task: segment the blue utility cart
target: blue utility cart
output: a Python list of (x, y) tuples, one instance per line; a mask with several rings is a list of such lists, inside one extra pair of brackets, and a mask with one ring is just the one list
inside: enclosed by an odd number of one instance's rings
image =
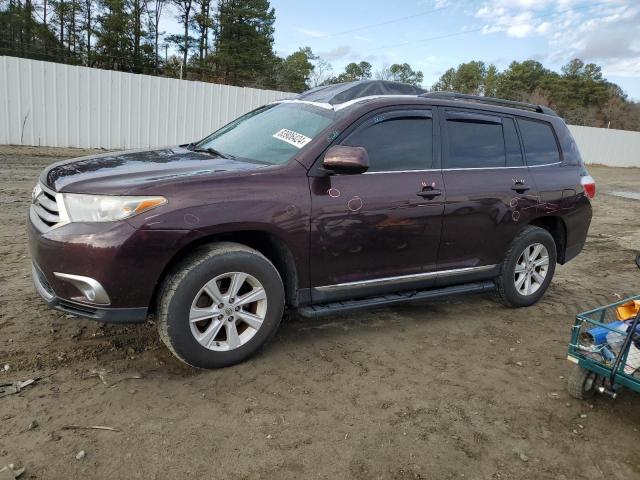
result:
[(633, 315), (621, 318), (620, 311), (630, 304), (632, 309), (635, 301), (640, 301), (640, 294), (612, 304), (577, 314), (568, 351), (568, 359), (576, 364), (568, 382), (568, 390), (571, 395), (580, 399), (590, 398), (596, 392), (605, 393), (614, 398), (621, 387), (626, 387), (640, 393), (640, 311)]

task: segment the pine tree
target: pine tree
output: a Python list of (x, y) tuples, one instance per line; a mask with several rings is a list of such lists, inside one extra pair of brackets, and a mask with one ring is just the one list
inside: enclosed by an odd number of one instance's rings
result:
[(201, 72), (201, 78), (205, 78), (204, 74), (205, 62), (209, 49), (209, 39), (210, 31), (213, 26), (213, 20), (211, 16), (211, 0), (195, 0), (197, 11), (192, 20), (192, 25), (198, 35), (197, 41), (198, 45), (198, 62)]
[(85, 65), (92, 66), (92, 36), (94, 32), (95, 26), (96, 5), (94, 0), (84, 0), (82, 5), (83, 17), (81, 24), (81, 28), (84, 33), (84, 43), (83, 48), (86, 60), (85, 61)]
[(132, 34), (134, 71), (142, 71), (142, 41), (145, 34), (142, 27), (142, 21), (143, 11), (146, 10), (146, 0), (131, 0), (131, 10), (130, 17)]
[(150, 27), (153, 35), (154, 43), (154, 70), (156, 75), (158, 74), (159, 66), (159, 40), (160, 36), (159, 27), (160, 21), (162, 17), (162, 12), (167, 0), (153, 0), (153, 8), (152, 15), (150, 19)]
[(311, 74), (314, 69), (314, 65), (311, 62), (319, 57), (314, 55), (310, 47), (301, 48), (284, 59), (278, 58), (277, 59), (274, 75), (277, 88), (285, 91), (296, 92), (301, 92), (309, 88), (310, 78)]
[(172, 42), (177, 44), (183, 55), (182, 66), (182, 73), (181, 78), (186, 78), (187, 72), (187, 63), (189, 50), (193, 41), (189, 34), (189, 30), (193, 5), (193, 0), (172, 0), (173, 5), (178, 9), (178, 18), (182, 24), (184, 33), (181, 38), (177, 35), (173, 35), (170, 37)]
[(100, 66), (116, 70), (124, 70), (128, 71), (132, 70), (131, 56), (132, 52), (129, 33), (130, 19), (127, 0), (101, 0), (101, 15), (98, 16), (98, 26), (96, 48), (97, 56)]
[(236, 85), (246, 85), (274, 87), (273, 70), (275, 62), (275, 56), (273, 52), (273, 39), (275, 16), (275, 10), (271, 8), (268, 0), (220, 0), (217, 18), (217, 32), (215, 44), (215, 64), (219, 75), (224, 83)]

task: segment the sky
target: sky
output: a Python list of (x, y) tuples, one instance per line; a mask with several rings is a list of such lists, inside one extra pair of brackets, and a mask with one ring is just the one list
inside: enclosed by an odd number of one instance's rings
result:
[(279, 55), (285, 56), (306, 45), (332, 65), (334, 74), (340, 74), (347, 63), (365, 60), (373, 65), (372, 72), (394, 63), (407, 63), (424, 73), (424, 86), (431, 87), (445, 70), (475, 59), (494, 64), (502, 71), (514, 60), (533, 59), (558, 72), (561, 66), (576, 57), (602, 66), (604, 77), (622, 87), (632, 100), (640, 100), (640, 0), (456, 0), (323, 0), (316, 2), (305, 0), (270, 0), (276, 12), (274, 48)]

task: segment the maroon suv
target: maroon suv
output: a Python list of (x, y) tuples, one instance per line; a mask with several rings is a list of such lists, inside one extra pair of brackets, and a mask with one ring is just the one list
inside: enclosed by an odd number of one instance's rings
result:
[(546, 107), (449, 93), (425, 93), (417, 88), (390, 82), (358, 82), (314, 89), (290, 100), (276, 102), (252, 111), (197, 143), (149, 151), (110, 153), (61, 162), (46, 168), (34, 190), (28, 225), (35, 288), (51, 307), (68, 313), (105, 322), (142, 322), (154, 312), (161, 338), (178, 358), (196, 367), (219, 367), (237, 363), (255, 352), (275, 334), (286, 306), (309, 317), (458, 293), (496, 290), (503, 303), (513, 307), (530, 306), (542, 297), (552, 278), (556, 263), (564, 264), (581, 252), (589, 228), (595, 185), (563, 120)]

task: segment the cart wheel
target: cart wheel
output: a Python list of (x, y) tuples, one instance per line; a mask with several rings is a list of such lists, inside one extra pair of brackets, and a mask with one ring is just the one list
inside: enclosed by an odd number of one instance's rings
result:
[(596, 391), (597, 374), (583, 368), (578, 365), (575, 365), (573, 370), (569, 376), (567, 389), (569, 394), (575, 398), (585, 400), (593, 397)]

